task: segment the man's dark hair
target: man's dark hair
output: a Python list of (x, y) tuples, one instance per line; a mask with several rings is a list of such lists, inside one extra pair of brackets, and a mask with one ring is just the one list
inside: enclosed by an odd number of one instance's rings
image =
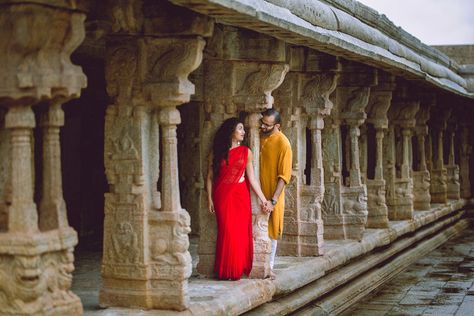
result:
[(281, 117), (279, 112), (272, 108), (268, 108), (270, 109), (267, 109), (260, 114), (263, 116), (270, 116), (274, 117), (275, 124), (281, 124)]

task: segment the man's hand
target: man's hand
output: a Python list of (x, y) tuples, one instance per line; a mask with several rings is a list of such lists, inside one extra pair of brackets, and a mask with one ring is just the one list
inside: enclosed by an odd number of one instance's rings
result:
[(274, 206), (271, 202), (271, 201), (266, 200), (268, 201), (265, 201), (262, 205), (262, 210), (263, 212), (268, 214), (272, 212), (274, 208)]

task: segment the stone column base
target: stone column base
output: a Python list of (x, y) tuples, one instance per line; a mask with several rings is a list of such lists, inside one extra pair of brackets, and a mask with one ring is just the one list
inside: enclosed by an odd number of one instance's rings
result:
[(429, 210), (431, 206), (430, 201), (431, 203), (430, 188), (430, 175), (429, 171), (425, 170), (426, 171), (414, 171), (413, 174), (414, 189), (413, 190), (413, 205), (416, 210)]
[(83, 315), (82, 304), (78, 296), (70, 291), (72, 280), (72, 273), (74, 269), (73, 260), (73, 248), (77, 243), (77, 234), (73, 229), (69, 228), (60, 231), (56, 230), (30, 235), (15, 233), (8, 233), (0, 234), (0, 275), (1, 279), (0, 288), (0, 315)]
[[(185, 309), (188, 304), (188, 284), (186, 280), (171, 280), (173, 272), (169, 271), (170, 269), (177, 268), (174, 273), (188, 275), (187, 267), (171, 266), (167, 266), (157, 263), (152, 263), (148, 265), (103, 265), (102, 269), (103, 273), (103, 284), (100, 293), (99, 300), (101, 306), (113, 306), (130, 307), (150, 309), (171, 309), (180, 311)], [(107, 276), (109, 270), (113, 270), (114, 276)], [(122, 272), (128, 279), (120, 278)], [(144, 278), (148, 275), (148, 279)]]
[(440, 203), (444, 204), (448, 202), (447, 193), (447, 171), (448, 170), (444, 169), (431, 170), (431, 184), (430, 189), (431, 199), (431, 203)]
[(388, 205), (388, 214), (389, 220), (408, 220), (413, 219), (414, 211), (413, 206), (414, 205), (410, 203), (406, 204), (398, 203), (400, 204), (396, 204)]
[(388, 214), (388, 210), (389, 209), (385, 208), (384, 212), (386, 212), (385, 214), (375, 215), (370, 215), (370, 209), (367, 221), (367, 228), (388, 228), (389, 226)]
[(352, 239), (360, 241), (362, 238), (365, 231), (365, 229), (367, 222), (367, 213), (363, 214), (344, 214), (344, 223), (346, 235), (347, 240), (348, 239)]
[(388, 209), (386, 205), (385, 196), (385, 180), (381, 179), (382, 180), (367, 180), (368, 202), (368, 209), (367, 228), (389, 228)]
[(447, 203), (448, 199), (446, 190), (442, 192), (430, 192), (431, 198), (431, 202), (434, 203), (439, 203), (443, 204)]
[[(299, 234), (292, 234), (284, 233), (282, 239), (278, 244), (277, 253), (280, 256), (319, 256), (324, 254), (323, 246), (324, 244), (324, 237), (323, 239), (324, 228), (322, 220), (317, 220), (313, 222), (300, 221), (298, 224), (298, 230)], [(285, 231), (289, 227), (285, 226)]]
[(328, 216), (324, 217), (324, 239), (331, 240), (341, 240), (348, 239), (361, 240), (364, 232), (367, 221), (367, 213), (362, 214), (344, 214), (333, 216)]
[(324, 239), (329, 240), (342, 240), (346, 239), (346, 236), (344, 228), (344, 218), (342, 214), (338, 214), (340, 215), (331, 215), (323, 216), (324, 226)]

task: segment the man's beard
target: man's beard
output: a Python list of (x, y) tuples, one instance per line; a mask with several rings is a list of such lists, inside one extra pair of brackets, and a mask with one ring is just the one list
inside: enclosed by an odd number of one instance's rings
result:
[(275, 127), (274, 125), (271, 129), (265, 129), (267, 130), (260, 129), (260, 132), (264, 135), (268, 135), (272, 133)]

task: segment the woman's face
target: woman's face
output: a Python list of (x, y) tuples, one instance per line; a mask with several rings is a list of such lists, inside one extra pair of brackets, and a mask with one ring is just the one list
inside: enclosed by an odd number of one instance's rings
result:
[(245, 134), (245, 130), (243, 125), (242, 123), (238, 123), (232, 135), (232, 140), (239, 141), (237, 142), (242, 142), (244, 138)]

